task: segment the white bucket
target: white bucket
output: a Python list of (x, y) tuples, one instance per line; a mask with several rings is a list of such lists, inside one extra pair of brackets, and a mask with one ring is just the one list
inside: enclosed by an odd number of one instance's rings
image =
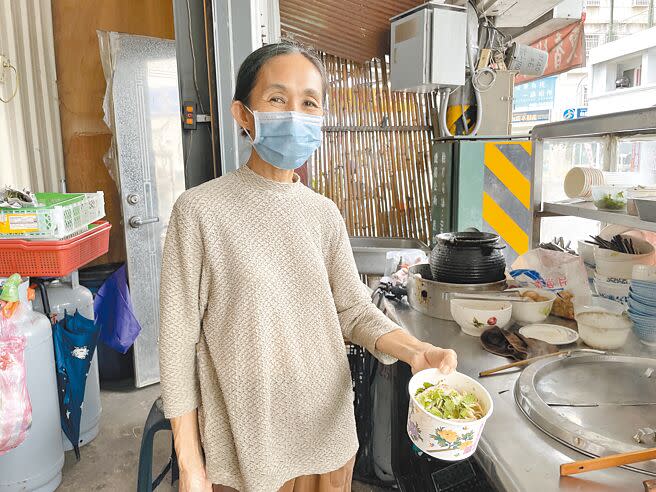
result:
[[(493, 404), (491, 396), (481, 384), (466, 375), (456, 372), (446, 376), (436, 369), (428, 369), (415, 374), (409, 383), (410, 400), (407, 429), (409, 437), (418, 448), (432, 457), (446, 461), (458, 461), (468, 458), (475, 452), (486, 422), (493, 412)], [(426, 382), (433, 384), (443, 383), (457, 390), (472, 393), (477, 397), (485, 413), (482, 418), (474, 421), (466, 422), (458, 420), (448, 420), (437, 417), (428, 412), (415, 400), (414, 396), (418, 388), (422, 387)]]
[(520, 74), (530, 76), (541, 76), (544, 72), (548, 62), (548, 52), (515, 42), (513, 42), (510, 49), (509, 55), (506, 61), (509, 70), (518, 71)]

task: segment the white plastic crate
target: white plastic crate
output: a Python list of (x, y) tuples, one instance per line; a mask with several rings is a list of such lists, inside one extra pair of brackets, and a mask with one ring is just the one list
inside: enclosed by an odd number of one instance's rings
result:
[(11, 239), (28, 239), (43, 240), (62, 239), (86, 231), (89, 225), (105, 216), (104, 201), (104, 195), (102, 191), (92, 193), (73, 193), (69, 194), (53, 193), (36, 193), (37, 201), (42, 205), (22, 209), (0, 208), (0, 238)]

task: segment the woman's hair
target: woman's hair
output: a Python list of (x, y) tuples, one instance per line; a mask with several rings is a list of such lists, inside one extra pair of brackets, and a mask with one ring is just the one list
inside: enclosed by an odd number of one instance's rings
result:
[(326, 98), (328, 85), (328, 81), (325, 67), (322, 61), (314, 51), (302, 45), (290, 40), (283, 40), (277, 43), (265, 45), (251, 53), (244, 61), (241, 65), (237, 77), (235, 91), (233, 101), (239, 101), (247, 105), (253, 88), (256, 83), (260, 69), (271, 59), (277, 56), (297, 53), (302, 55), (312, 63), (320, 73), (322, 80), (323, 97)]

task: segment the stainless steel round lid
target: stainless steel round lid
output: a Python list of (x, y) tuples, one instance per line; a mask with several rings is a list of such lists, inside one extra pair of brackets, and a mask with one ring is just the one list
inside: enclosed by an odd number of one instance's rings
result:
[[(634, 439), (640, 428), (656, 428), (656, 359), (614, 355), (593, 355), (573, 352), (570, 356), (556, 357), (537, 362), (524, 369), (517, 381), (515, 389), (515, 400), (528, 419), (544, 432), (560, 442), (589, 456), (601, 456), (650, 448), (655, 446), (656, 442), (638, 444)], [(624, 467), (632, 470), (656, 476), (656, 462), (651, 461)]]

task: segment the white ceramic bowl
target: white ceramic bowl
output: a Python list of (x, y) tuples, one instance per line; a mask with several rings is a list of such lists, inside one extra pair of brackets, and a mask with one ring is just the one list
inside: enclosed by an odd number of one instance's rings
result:
[(520, 294), (530, 291), (536, 292), (539, 295), (548, 299), (547, 301), (533, 302), (523, 302), (519, 301), (511, 302), (512, 306), (512, 319), (517, 322), (522, 323), (538, 323), (544, 321), (550, 314), (557, 295), (547, 290), (526, 288), (519, 290)]
[[(481, 384), (466, 375), (456, 372), (448, 375), (444, 375), (436, 369), (429, 369), (420, 372), (413, 376), (409, 383), (410, 402), (409, 407), (407, 429), (409, 437), (418, 448), (432, 457), (447, 461), (458, 461), (470, 457), (475, 451), (483, 431), (484, 425), (493, 412), (493, 404), (491, 396)], [(414, 398), (416, 391), (426, 382), (435, 384), (442, 382), (460, 391), (472, 392), (478, 399), (485, 412), (483, 417), (475, 421), (469, 422), (442, 419), (433, 415), (427, 411)]]
[(588, 243), (584, 241), (578, 241), (578, 254), (583, 260), (585, 264), (594, 267), (595, 265), (594, 251), (599, 247), (595, 245)]
[(464, 333), (473, 336), (480, 336), (488, 327), (496, 325), (501, 329), (508, 325), (511, 319), (512, 311), (512, 303), (504, 301), (495, 301), (464, 299), (452, 299), (450, 304), (452, 317), (461, 328)]
[(576, 318), (580, 337), (584, 343), (593, 348), (603, 350), (610, 350), (622, 347), (625, 343), (631, 330), (632, 324), (631, 320), (625, 314), (619, 315), (608, 312), (585, 312), (577, 315)]
[(630, 288), (630, 284), (621, 284), (608, 282), (595, 278), (594, 283), (597, 293), (601, 296), (612, 301), (616, 301), (625, 305), (627, 304)]
[(650, 282), (656, 282), (656, 266), (650, 265), (639, 264), (633, 266), (632, 271), (632, 279), (641, 281)]
[(635, 248), (640, 254), (633, 255), (600, 248), (595, 249), (594, 254), (597, 274), (604, 276), (628, 279), (632, 278), (633, 265), (640, 264), (652, 265), (654, 257), (654, 248), (652, 244), (645, 240), (632, 237), (631, 239)]

